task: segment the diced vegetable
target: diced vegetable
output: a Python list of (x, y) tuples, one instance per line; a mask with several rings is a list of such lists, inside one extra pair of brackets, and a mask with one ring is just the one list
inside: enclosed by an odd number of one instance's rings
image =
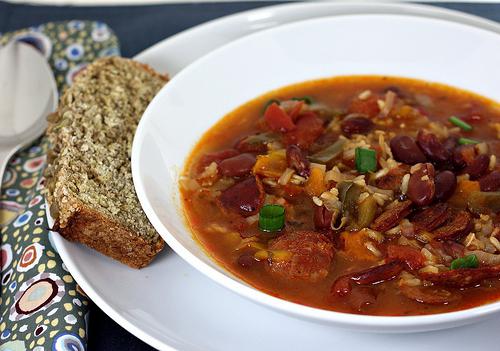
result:
[(344, 217), (349, 217), (354, 215), (357, 211), (357, 201), (362, 191), (362, 187), (358, 185), (351, 182), (341, 182), (338, 186), (339, 194), (339, 198), (342, 203), (342, 211)]
[(334, 143), (326, 148), (308, 157), (313, 162), (315, 162), (325, 164), (329, 163), (331, 161), (341, 153), (344, 145), (346, 141), (346, 139), (343, 138), (339, 139)]
[(344, 244), (344, 251), (346, 255), (346, 259), (353, 261), (357, 260), (368, 261), (375, 261), (379, 259), (364, 245), (368, 242), (368, 236), (365, 231), (361, 230), (362, 231), (345, 231), (341, 233), (340, 237)]
[(304, 101), (305, 103), (309, 105), (313, 103), (313, 100), (308, 96), (304, 96), (302, 97), (295, 97), (291, 99), (293, 100), (300, 101)]
[(468, 138), (467, 138), (462, 137), (458, 139), (458, 143), (461, 145), (475, 144), (479, 144), (480, 142), (476, 140)]
[(447, 201), (454, 206), (465, 208), (467, 204), (468, 199), (471, 193), (476, 191), (479, 192), (480, 190), (480, 186), (478, 181), (460, 180), (457, 184), (456, 189), (452, 197)]
[(295, 129), (295, 125), (290, 117), (277, 103), (273, 102), (266, 110), (264, 114), (264, 118), (269, 127), (272, 131), (279, 132), (285, 132), (290, 131)]
[(368, 228), (372, 222), (375, 217), (377, 209), (377, 203), (373, 196), (369, 196), (361, 202), (358, 206), (356, 220), (351, 225), (352, 227), (357, 229)]
[(307, 193), (311, 196), (319, 196), (327, 190), (325, 182), (325, 170), (318, 167), (311, 167), (310, 175), (305, 185), (305, 189)]
[(449, 120), (451, 123), (465, 131), (470, 131), (473, 129), (471, 125), (466, 122), (455, 116), (453, 116), (449, 118)]
[(255, 134), (247, 136), (238, 141), (235, 148), (242, 152), (253, 152), (262, 153), (267, 150), (267, 144), (272, 142), (277, 139), (277, 135), (273, 133), (258, 133), (260, 134)]
[(474, 191), (469, 194), (468, 201), (468, 207), (473, 211), (477, 213), (482, 213), (492, 211), (496, 213), (500, 212), (500, 192), (488, 192)]
[(361, 173), (373, 172), (377, 169), (377, 165), (376, 152), (375, 150), (358, 147), (355, 150), (355, 161), (356, 169)]
[(284, 226), (285, 220), (285, 208), (280, 205), (266, 205), (261, 208), (259, 215), (259, 229), (266, 232), (273, 232), (281, 230)]
[(286, 154), (285, 150), (277, 150), (265, 155), (259, 155), (255, 164), (253, 168), (253, 173), (266, 177), (279, 178), (286, 169), (287, 167)]
[(462, 257), (463, 258), (458, 258), (452, 261), (451, 264), (450, 268), (452, 269), (471, 268), (477, 268), (479, 265), (478, 259), (477, 259), (476, 255), (472, 254)]

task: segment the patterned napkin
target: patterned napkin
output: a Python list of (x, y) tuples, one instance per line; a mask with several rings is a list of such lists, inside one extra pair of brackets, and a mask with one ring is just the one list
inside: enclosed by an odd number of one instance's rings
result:
[[(40, 193), (44, 186), (43, 170), (46, 164), (47, 141), (43, 137), (16, 153), (10, 161), (3, 178), (2, 191), (0, 199), (1, 253), (0, 338), (0, 351), (18, 351), (25, 350), (44, 351), (85, 351), (87, 346), (88, 298), (71, 276), (52, 244), (45, 216), (46, 208), (44, 200)], [(36, 47), (44, 54), (53, 70), (60, 94), (72, 82), (75, 75), (90, 62), (99, 57), (119, 54), (118, 39), (105, 23), (82, 21), (66, 22), (50, 23), (11, 33), (7, 33), (0, 37), (0, 47), (11, 40), (21, 40)]]

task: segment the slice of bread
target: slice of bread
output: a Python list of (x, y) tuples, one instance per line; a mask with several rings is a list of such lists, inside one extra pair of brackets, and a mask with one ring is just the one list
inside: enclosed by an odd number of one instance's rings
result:
[(104, 254), (135, 268), (145, 267), (164, 246), (164, 242), (149, 222), (140, 205), (133, 186), (130, 160), (133, 137), (139, 121), (148, 104), (167, 81), (167, 77), (157, 73), (147, 66), (129, 59), (113, 57), (97, 60), (80, 73), (61, 99), (58, 111), (49, 118), (48, 135), (51, 147), (48, 156), (46, 195), (55, 224), (53, 229), (69, 240), (80, 242)]

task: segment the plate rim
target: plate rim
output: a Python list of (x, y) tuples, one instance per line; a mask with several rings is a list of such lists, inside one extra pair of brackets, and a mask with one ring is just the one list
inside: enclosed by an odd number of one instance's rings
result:
[[(140, 61), (147, 64), (150, 57), (162, 51), (167, 47), (183, 41), (194, 35), (198, 35), (213, 28), (229, 26), (234, 22), (240, 24), (252, 23), (247, 17), (267, 11), (272, 11), (271, 17), (283, 16), (299, 11), (305, 7), (313, 9), (330, 11), (324, 16), (340, 16), (336, 12), (340, 10), (361, 11), (365, 13), (388, 13), (399, 14), (411, 14), (424, 17), (439, 18), (470, 25), (496, 32), (500, 31), (500, 24), (492, 20), (455, 10), (430, 5), (399, 3), (355, 3), (343, 2), (335, 3), (320, 2), (316, 3), (295, 3), (266, 6), (247, 10), (233, 14), (220, 17), (194, 26), (164, 39), (135, 55), (133, 59)], [(91, 280), (81, 273), (76, 263), (66, 249), (66, 245), (75, 245), (75, 243), (68, 242), (57, 233), (51, 233), (54, 245), (70, 272), (92, 301), (118, 324), (141, 340), (155, 348), (163, 350), (177, 350), (174, 346), (170, 345), (145, 331), (122, 315), (116, 310), (104, 299), (100, 295)], [(273, 27), (286, 23), (294, 22), (298, 20), (285, 21), (280, 19)], [(47, 213), (48, 222), (52, 221), (48, 210)], [(251, 30), (249, 34), (256, 32)]]

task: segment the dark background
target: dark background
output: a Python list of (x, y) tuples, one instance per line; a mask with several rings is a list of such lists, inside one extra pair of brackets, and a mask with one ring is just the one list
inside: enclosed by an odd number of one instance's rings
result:
[[(97, 20), (105, 22), (114, 30), (120, 41), (122, 56), (131, 57), (155, 43), (185, 29), (215, 18), (245, 10), (280, 3), (282, 2), (249, 2), (176, 4), (141, 6), (105, 7), (36, 6), (11, 4), (0, 1), (0, 33), (23, 28), (51, 21), (78, 19), (87, 20)], [(92, 305), (90, 310), (88, 351), (113, 351), (117, 350), (140, 351), (155, 350), (139, 340), (118, 325), (106, 315), (97, 306)], [(500, 22), (500, 4), (437, 3), (436, 6), (463, 11)]]

